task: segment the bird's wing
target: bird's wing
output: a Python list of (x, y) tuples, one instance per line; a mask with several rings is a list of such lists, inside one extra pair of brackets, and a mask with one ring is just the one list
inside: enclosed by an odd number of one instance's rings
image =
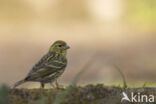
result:
[(48, 75), (52, 73), (54, 73), (58, 71), (58, 69), (61, 69), (66, 66), (66, 63), (61, 62), (63, 61), (59, 61), (55, 59), (54, 58), (54, 53), (49, 53), (47, 54), (41, 58), (41, 60), (34, 66), (25, 79), (28, 80), (34, 80), (39, 78), (39, 77), (43, 78), (43, 77)]
[[(48, 53), (42, 57), (39, 62), (34, 65), (28, 74), (25, 79), (26, 80), (32, 79), (32, 77), (39, 77), (39, 73), (37, 72), (42, 72), (43, 68), (45, 68), (45, 63), (49, 61), (48, 60), (54, 57), (54, 53)], [(44, 71), (46, 71), (45, 69)]]

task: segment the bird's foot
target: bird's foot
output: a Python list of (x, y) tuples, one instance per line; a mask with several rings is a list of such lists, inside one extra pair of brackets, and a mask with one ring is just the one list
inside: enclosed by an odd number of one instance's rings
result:
[(56, 80), (55, 84), (57, 89), (61, 89), (65, 87), (64, 86), (59, 84)]

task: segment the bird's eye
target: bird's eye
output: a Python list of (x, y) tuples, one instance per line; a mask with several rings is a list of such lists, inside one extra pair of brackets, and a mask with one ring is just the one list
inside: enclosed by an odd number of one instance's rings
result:
[(62, 45), (58, 45), (58, 47), (62, 47)]

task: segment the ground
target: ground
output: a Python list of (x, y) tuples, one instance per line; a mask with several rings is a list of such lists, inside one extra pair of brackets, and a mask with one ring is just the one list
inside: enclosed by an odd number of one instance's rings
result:
[[(131, 103), (127, 101), (122, 101), (121, 103), (122, 96), (123, 98), (122, 92), (125, 92), (129, 97), (131, 92), (134, 92), (134, 94), (147, 95), (149, 98), (149, 95), (154, 95), (154, 100), (156, 100), (156, 88), (142, 87), (143, 88), (125, 88), (109, 86), (105, 86), (102, 84), (98, 84), (96, 85), (87, 85), (82, 87), (74, 86), (70, 86), (65, 88), (43, 89), (11, 89), (9, 93), (9, 100), (10, 104), (130, 104), (150, 104), (148, 103), (143, 102), (137, 103)], [(156, 104), (156, 101), (152, 102), (154, 103), (149, 103), (152, 104)]]

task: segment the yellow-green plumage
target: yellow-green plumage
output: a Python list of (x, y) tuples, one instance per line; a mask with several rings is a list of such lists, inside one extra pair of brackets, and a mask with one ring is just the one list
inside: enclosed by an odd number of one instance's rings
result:
[(25, 82), (30, 81), (40, 82), (42, 87), (44, 87), (44, 84), (47, 83), (53, 83), (53, 81), (55, 81), (64, 71), (67, 64), (66, 53), (67, 53), (67, 49), (69, 49), (69, 47), (64, 41), (58, 40), (60, 41), (56, 41), (50, 48), (48, 53), (42, 57), (38, 63), (34, 65), (34, 66), (28, 74), (23, 80), (21, 80), (14, 84), (13, 88), (14, 88), (21, 84)]

